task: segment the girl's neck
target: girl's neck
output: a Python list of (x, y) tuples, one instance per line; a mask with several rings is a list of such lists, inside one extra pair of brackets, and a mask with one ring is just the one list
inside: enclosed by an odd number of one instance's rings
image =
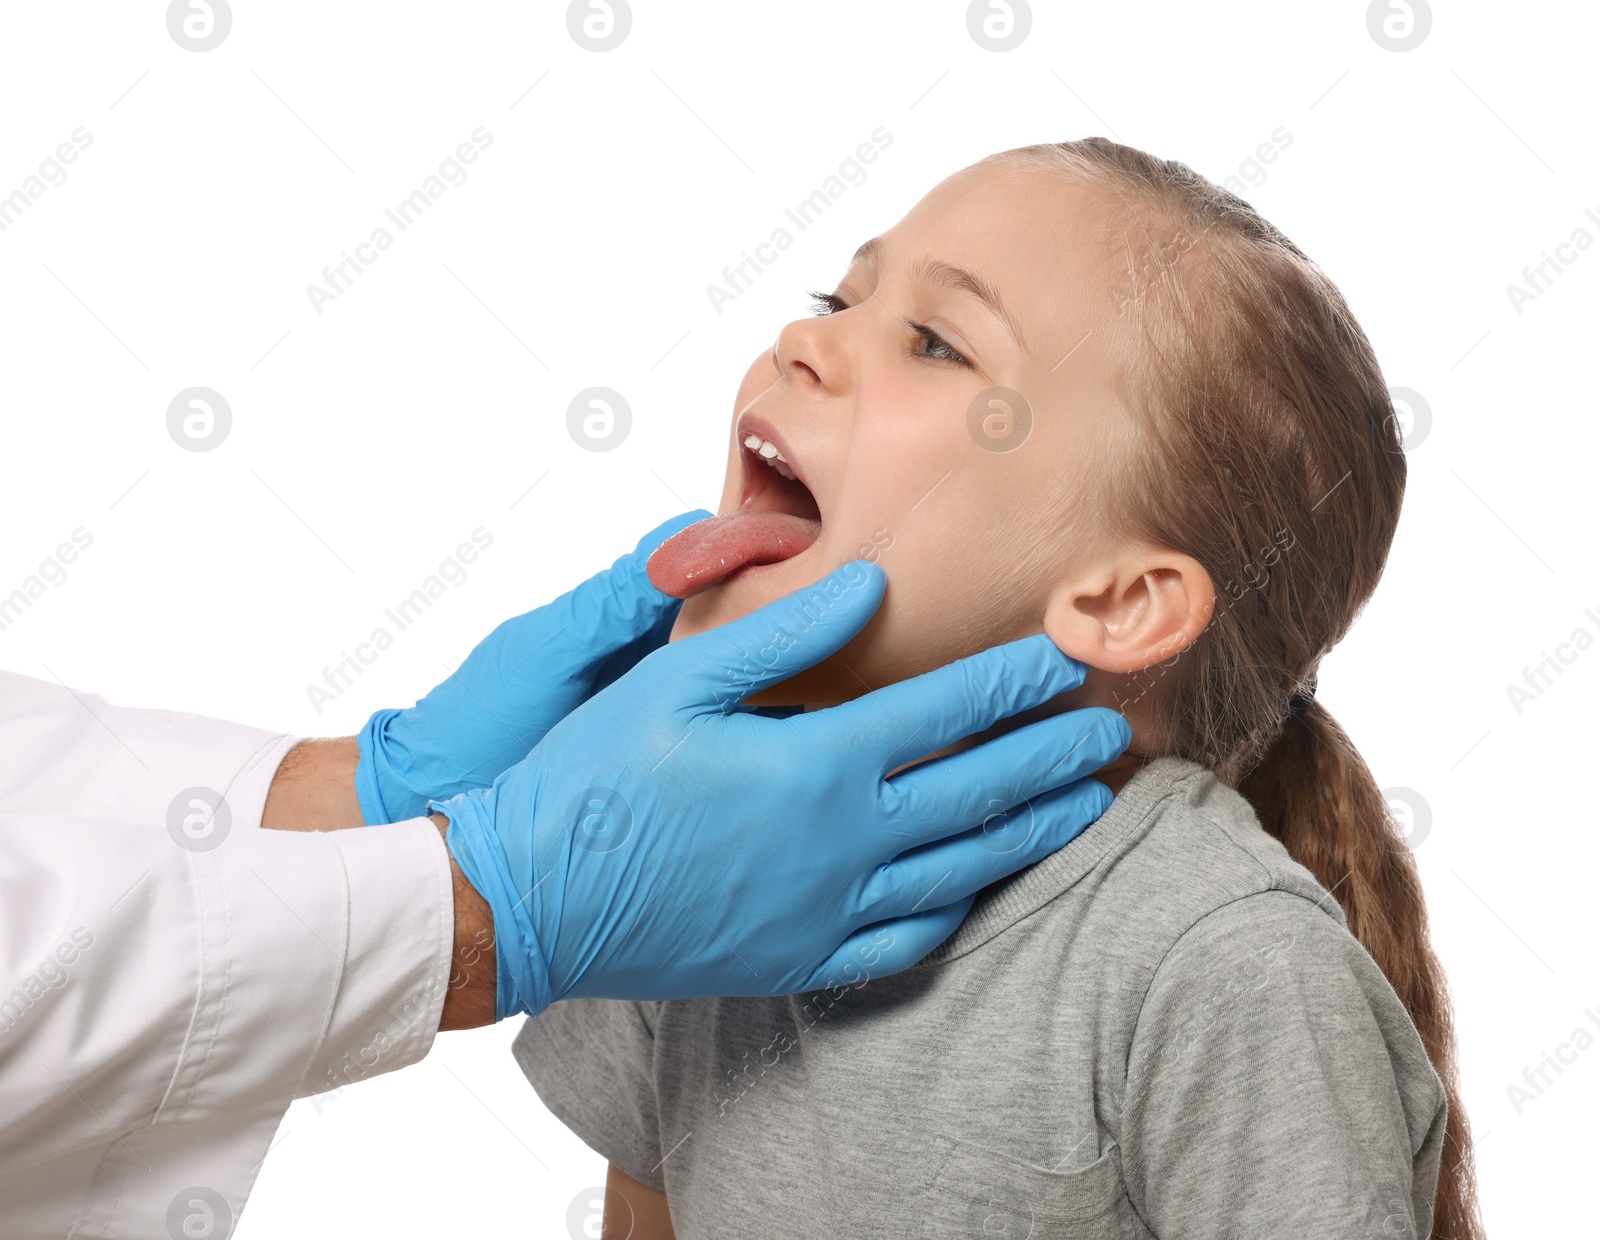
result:
[(1127, 783), (1148, 761), (1147, 757), (1129, 750), (1094, 774), (1093, 778), (1106, 785), (1114, 795), (1119, 795)]

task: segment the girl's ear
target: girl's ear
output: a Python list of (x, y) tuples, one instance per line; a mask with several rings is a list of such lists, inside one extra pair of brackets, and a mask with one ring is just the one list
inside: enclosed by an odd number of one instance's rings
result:
[(1127, 548), (1120, 559), (1099, 564), (1059, 583), (1050, 595), (1044, 622), (1045, 631), (1063, 652), (1093, 668), (1115, 673), (1137, 672), (1176, 655), (1200, 636), (1213, 614), (1216, 594), (1208, 574), (1196, 559), (1171, 550), (1145, 546)]

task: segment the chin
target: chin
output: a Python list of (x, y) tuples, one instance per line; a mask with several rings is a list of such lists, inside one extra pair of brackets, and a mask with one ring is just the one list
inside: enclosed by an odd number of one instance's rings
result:
[(671, 634), (671, 640), (694, 635), (734, 622), (777, 600), (818, 580), (838, 565), (822, 566), (825, 562), (819, 546), (815, 544), (799, 555), (778, 563), (747, 567), (684, 602)]

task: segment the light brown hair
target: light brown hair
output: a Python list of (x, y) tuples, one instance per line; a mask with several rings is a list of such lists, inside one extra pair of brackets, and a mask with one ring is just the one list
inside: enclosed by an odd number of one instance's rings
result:
[(1197, 559), (1217, 590), (1216, 608), (1200, 638), (1142, 681), (1143, 714), (1154, 723), (1149, 752), (1181, 755), (1208, 766), (1249, 800), (1265, 828), (1339, 900), (1349, 926), (1403, 1001), (1447, 1093), (1448, 1117), (1430, 1234), (1436, 1240), (1481, 1240), (1470, 1137), (1458, 1090), (1454, 1031), (1444, 972), (1431, 946), (1419, 873), (1369, 769), (1327, 709), (1304, 695), (1314, 687), (1320, 659), (1346, 632), (1378, 583), (1399, 517), (1407, 466), (1386, 385), (1371, 346), (1338, 289), (1305, 254), (1247, 203), (1180, 164), (1099, 137), (1004, 151), (987, 159), (1039, 166), (1107, 191), (1121, 269), (1109, 288), (1108, 313), (1143, 332), (1126, 352), (1124, 398), (1139, 414), (1140, 451), (1124, 454), (1109, 504), (1124, 530)]

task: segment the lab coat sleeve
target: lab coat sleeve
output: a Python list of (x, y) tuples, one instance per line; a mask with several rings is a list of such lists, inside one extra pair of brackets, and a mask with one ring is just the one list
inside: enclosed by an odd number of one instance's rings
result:
[(299, 738), (193, 714), (112, 705), (99, 695), (0, 670), (0, 812), (38, 811), (129, 823), (163, 824), (178, 793), (197, 787), (212, 789), (228, 798), (233, 826), (258, 826), (267, 791), (281, 759)]
[[(427, 819), (335, 833), (260, 830), (260, 806), (278, 761), (293, 739), (167, 712), (119, 712), (93, 701), (120, 734), (101, 744), (93, 719), (76, 731), (58, 712), (52, 748), (9, 748), (18, 697), (0, 680), (0, 793), (0, 854), (0, 1232), (7, 1236), (162, 1237), (207, 1213), (237, 1218), (282, 1116), (294, 1097), (407, 1065), (426, 1055), (439, 1022), (454, 936), (449, 861), (438, 831)], [(195, 786), (225, 792), (233, 814), (225, 832), (217, 815), (208, 834), (169, 827), (167, 808), (174, 795)], [(128, 818), (87, 815), (134, 763), (136, 756)], [(75, 699), (46, 695), (58, 708), (87, 709)], [(51, 788), (59, 808), (41, 809), (37, 797)]]

